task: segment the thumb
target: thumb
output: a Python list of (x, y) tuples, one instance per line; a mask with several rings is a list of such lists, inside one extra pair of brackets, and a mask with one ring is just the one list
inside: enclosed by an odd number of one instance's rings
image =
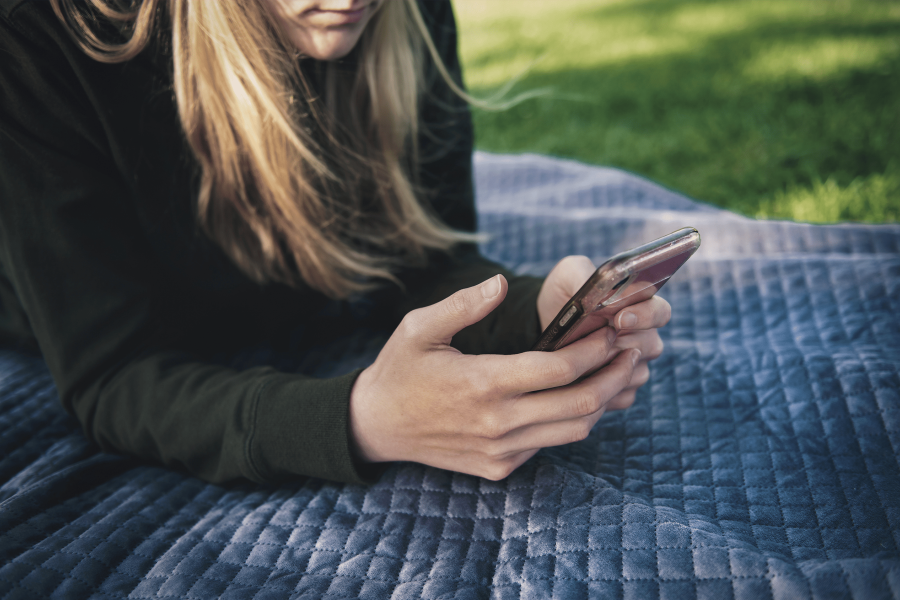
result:
[(457, 332), (481, 320), (497, 307), (505, 298), (508, 288), (507, 280), (499, 274), (478, 285), (460, 290), (442, 301), (415, 311), (408, 316), (413, 318), (414, 331), (417, 337), (429, 344), (448, 344)]

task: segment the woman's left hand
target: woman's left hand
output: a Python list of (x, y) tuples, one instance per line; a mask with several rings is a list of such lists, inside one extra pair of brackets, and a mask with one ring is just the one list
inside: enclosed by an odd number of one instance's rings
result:
[[(630, 348), (638, 348), (641, 352), (642, 359), (635, 368), (631, 381), (628, 386), (607, 404), (606, 410), (616, 410), (628, 408), (633, 404), (637, 389), (649, 379), (648, 361), (656, 358), (663, 352), (663, 344), (657, 329), (667, 324), (671, 316), (671, 308), (668, 302), (661, 297), (655, 296), (646, 301), (624, 308), (613, 317), (611, 325), (618, 333), (615, 346), (619, 351)], [(542, 329), (545, 329), (566, 303), (581, 287), (594, 272), (596, 268), (590, 259), (584, 256), (568, 256), (560, 261), (548, 275), (538, 295), (537, 308)], [(606, 360), (610, 361), (619, 353), (614, 351)]]

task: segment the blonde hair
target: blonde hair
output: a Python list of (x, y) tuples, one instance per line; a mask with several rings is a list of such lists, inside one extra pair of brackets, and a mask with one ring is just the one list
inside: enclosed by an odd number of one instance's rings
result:
[[(142, 51), (152, 38), (156, 22), (166, 11), (171, 22), (175, 93), (181, 125), (202, 170), (197, 208), (201, 227), (247, 275), (259, 282), (305, 283), (331, 297), (340, 298), (372, 287), (374, 279), (393, 279), (392, 270), (401, 263), (423, 263), (429, 250), (447, 250), (457, 242), (477, 240), (476, 235), (455, 231), (443, 224), (420, 203), (413, 178), (417, 170), (418, 107), (423, 92), (424, 45), (444, 79), (455, 92), (467, 97), (446, 71), (414, 0), (386, 0), (367, 26), (359, 42), (357, 68), (350, 73), (326, 62), (324, 102), (315, 97), (300, 67), (297, 54), (260, 1), (146, 0), (124, 4), (115, 0), (91, 0), (89, 8), (75, 6), (76, 0), (52, 0), (55, 12), (89, 56), (107, 63), (127, 61)], [(96, 31), (99, 17), (119, 26), (124, 35), (122, 43), (106, 42)]]

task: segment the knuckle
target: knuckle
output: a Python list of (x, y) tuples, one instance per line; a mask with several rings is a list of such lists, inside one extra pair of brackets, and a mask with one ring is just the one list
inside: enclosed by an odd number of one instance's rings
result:
[(569, 434), (569, 442), (573, 443), (582, 441), (588, 437), (593, 427), (593, 421), (588, 419), (580, 419), (573, 425)]
[(574, 399), (575, 412), (577, 416), (585, 417), (594, 413), (601, 408), (601, 400), (599, 394), (589, 388), (578, 391)]
[(488, 442), (484, 448), (485, 453), (493, 455), (496, 451), (496, 445), (489, 442), (496, 442), (505, 436), (509, 431), (509, 427), (505, 420), (499, 418), (493, 411), (489, 411), (482, 414), (478, 424), (478, 428), (479, 436)]
[(424, 322), (424, 317), (422, 309), (417, 309), (405, 314), (396, 330), (405, 337), (414, 337), (422, 329)]
[(576, 365), (569, 359), (562, 357), (550, 355), (546, 358), (551, 358), (543, 365), (543, 376), (550, 382), (557, 385), (567, 384), (572, 382), (577, 378), (578, 374)]
[(452, 316), (457, 316), (465, 314), (468, 312), (470, 302), (468, 296), (462, 291), (458, 291), (447, 298), (445, 302), (445, 309), (448, 314)]
[(503, 387), (495, 374), (486, 373), (480, 370), (472, 369), (464, 373), (464, 384), (468, 389), (471, 397), (483, 400), (493, 400), (503, 396)]
[(499, 481), (506, 478), (511, 474), (513, 469), (511, 463), (504, 461), (498, 461), (487, 466), (484, 470), (486, 472), (481, 476), (493, 481)]
[(596, 349), (598, 362), (607, 360), (611, 358), (612, 353), (620, 349), (621, 340), (627, 340), (627, 334), (620, 334), (619, 332), (615, 332), (616, 337), (611, 342), (607, 335), (600, 335), (596, 337)]
[(509, 456), (509, 445), (503, 439), (498, 439), (496, 440), (489, 440), (485, 447), (484, 446), (485, 453), (489, 461), (493, 463), (501, 463)]

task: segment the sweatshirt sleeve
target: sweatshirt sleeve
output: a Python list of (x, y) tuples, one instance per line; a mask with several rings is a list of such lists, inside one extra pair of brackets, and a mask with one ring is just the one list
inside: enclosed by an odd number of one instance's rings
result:
[[(452, 345), (465, 353), (476, 354), (496, 353), (511, 354), (529, 350), (541, 333), (535, 302), (544, 279), (528, 276), (520, 276), (480, 255), (476, 244), (462, 244), (449, 256), (433, 256), (427, 269), (406, 271), (401, 277), (407, 293), (397, 305), (398, 316), (417, 308), (438, 302), (462, 288), (473, 286), (499, 273), (504, 275), (509, 283), (507, 296), (503, 303), (484, 319), (454, 336)], [(423, 188), (430, 191), (432, 207), (445, 223), (458, 230), (473, 232), (478, 228), (474, 193), (472, 156), (474, 133), (468, 102), (454, 93), (428, 58), (425, 69), (427, 89), (422, 108), (423, 130), (418, 144), (421, 150), (419, 178)], [(441, 59), (455, 82), (464, 88), (457, 48), (457, 31), (450, 1), (423, 0), (419, 5)]]
[(357, 373), (331, 379), (314, 379), (264, 368), (236, 370), (201, 360), (189, 350), (195, 341), (164, 317), (163, 305), (178, 304), (165, 270), (160, 268), (134, 208), (132, 183), (123, 175), (105, 140), (99, 106), (75, 74), (79, 68), (92, 68), (63, 35), (45, 3), (23, 3), (14, 17), (0, 14), (0, 262), (5, 279), (11, 287), (53, 377), (63, 406), (79, 420), (87, 437), (105, 450), (124, 452), (186, 470), (210, 482), (221, 482), (243, 477), (260, 483), (302, 474), (352, 482), (366, 482), (368, 473), (353, 462), (348, 439), (348, 398)]
[[(330, 379), (316, 379), (266, 368), (235, 370), (209, 361), (193, 350), (203, 345), (194, 330), (169, 317), (179, 309), (181, 290), (159, 259), (158, 238), (150, 239), (135, 205), (135, 184), (109, 141), (107, 104), (85, 83), (84, 71), (113, 68), (96, 64), (74, 47), (44, 2), (21, 2), (12, 14), (0, 14), (0, 271), (4, 292), (0, 312), (17, 317), (0, 322), (25, 327), (35, 340), (53, 376), (63, 406), (78, 419), (87, 437), (106, 450), (126, 453), (188, 471), (212, 483), (244, 478), (262, 483), (302, 475), (352, 482), (370, 482), (377, 470), (355, 462), (351, 453), (348, 414), (350, 392), (358, 373)], [(466, 352), (521, 351), (536, 338), (535, 302), (539, 280), (517, 277), (479, 256), (474, 246), (465, 246), (451, 256), (437, 257), (430, 268), (404, 276), (408, 294), (395, 306), (401, 315), (503, 271), (510, 280), (510, 293), (500, 310), (457, 336), (454, 343)], [(433, 207), (452, 227), (475, 230), (475, 214), (471, 182), (471, 126), (466, 109), (447, 112), (431, 102), (424, 112), (439, 132), (464, 119), (453, 144), (432, 147), (435, 153), (424, 161), (423, 186), (434, 190)], [(458, 77), (453, 22), (448, 2), (428, 2), (428, 10), (442, 10), (440, 27), (451, 34), (453, 54), (446, 60)], [(140, 98), (122, 97), (123, 102), (142, 102)]]

